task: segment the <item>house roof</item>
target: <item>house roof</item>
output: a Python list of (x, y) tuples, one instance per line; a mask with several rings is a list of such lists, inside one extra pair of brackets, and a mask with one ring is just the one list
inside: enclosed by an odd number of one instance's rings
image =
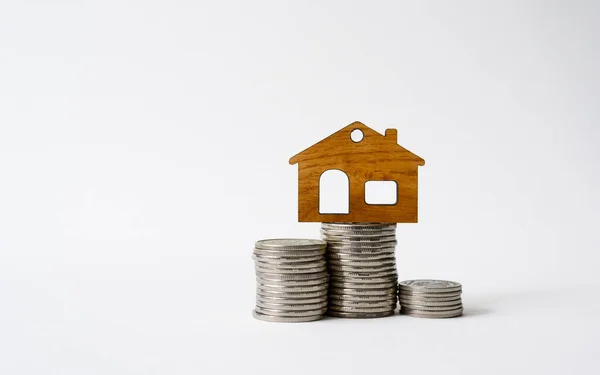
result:
[[(290, 158), (289, 163), (294, 165), (304, 160), (310, 159), (317, 155), (322, 155), (322, 151), (330, 149), (332, 145), (339, 145), (341, 139), (345, 139), (352, 144), (349, 134), (357, 128), (362, 131), (366, 140), (371, 144), (376, 144), (377, 148), (390, 152), (397, 153), (399, 159), (406, 161), (413, 161), (422, 166), (426, 163), (422, 158), (399, 145), (397, 141), (395, 129), (386, 129), (386, 135), (383, 135), (360, 122), (357, 121), (350, 124), (317, 143)], [(349, 147), (347, 152), (353, 152)]]

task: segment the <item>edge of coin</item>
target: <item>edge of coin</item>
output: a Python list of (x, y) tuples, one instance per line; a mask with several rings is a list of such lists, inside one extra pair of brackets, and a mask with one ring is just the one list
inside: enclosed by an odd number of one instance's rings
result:
[(299, 323), (317, 321), (322, 319), (324, 315), (322, 314), (313, 316), (299, 317), (289, 317), (273, 316), (265, 314), (260, 313), (255, 310), (253, 310), (252, 314), (255, 319), (268, 322), (285, 323)]

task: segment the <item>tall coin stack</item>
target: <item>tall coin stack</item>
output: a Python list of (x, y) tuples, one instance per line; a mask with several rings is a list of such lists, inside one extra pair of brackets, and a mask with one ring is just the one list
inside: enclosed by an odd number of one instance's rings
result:
[(325, 258), (326, 243), (320, 240), (300, 239), (270, 239), (256, 242), (253, 257), (255, 264), (257, 288), (256, 293), (256, 305), (253, 315), (256, 319), (268, 321), (283, 322), (307, 322), (321, 319), (327, 310), (328, 293), (328, 281)]
[(463, 312), (463, 308), (461, 296), (462, 292), (462, 288), (461, 284), (452, 281), (434, 280), (407, 280), (399, 283), (399, 290), (398, 294), (401, 307), (401, 313), (411, 316), (427, 318), (449, 318), (461, 316)]
[(327, 243), (327, 264), (330, 277), (328, 315), (337, 317), (350, 318), (373, 318), (389, 316), (393, 314), (397, 304), (397, 274), (395, 257), (396, 235), (396, 224), (362, 223), (322, 223), (321, 233), (323, 238)]

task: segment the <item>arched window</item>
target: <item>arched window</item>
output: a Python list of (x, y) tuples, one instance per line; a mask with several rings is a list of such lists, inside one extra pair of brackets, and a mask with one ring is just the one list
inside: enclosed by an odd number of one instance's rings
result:
[(319, 214), (349, 214), (349, 177), (341, 170), (332, 169), (324, 172), (321, 176), (319, 182)]

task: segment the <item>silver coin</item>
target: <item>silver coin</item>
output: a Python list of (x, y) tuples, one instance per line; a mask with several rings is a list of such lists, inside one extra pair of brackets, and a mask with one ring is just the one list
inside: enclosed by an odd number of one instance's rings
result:
[(324, 266), (326, 265), (326, 261), (324, 257), (320, 259), (315, 261), (291, 262), (270, 261), (261, 259), (255, 261), (255, 265), (266, 268), (291, 268), (295, 269), (312, 268)]
[(283, 263), (284, 264), (300, 264), (310, 262), (319, 262), (325, 260), (324, 254), (320, 254), (311, 256), (304, 256), (300, 257), (294, 256), (265, 255), (256, 254), (252, 254), (252, 260), (263, 262), (277, 264)]
[(349, 266), (341, 266), (333, 265), (329, 264), (327, 268), (331, 271), (358, 273), (373, 273), (380, 272), (378, 273), (387, 272), (396, 272), (396, 267), (395, 263), (386, 263), (380, 266), (367, 267)]
[(327, 261), (327, 265), (329, 268), (333, 267), (343, 269), (341, 268), (352, 269), (357, 269), (359, 270), (364, 268), (377, 269), (384, 269), (394, 267), (396, 267), (395, 259), (380, 260), (368, 261), (351, 261), (341, 262), (330, 259)]
[(309, 298), (290, 298), (287, 296), (276, 297), (270, 296), (263, 296), (257, 293), (256, 299), (264, 303), (281, 304), (291, 304), (289, 305), (301, 304), (322, 303), (328, 301), (328, 295)]
[(317, 291), (307, 292), (291, 292), (293, 293), (285, 292), (280, 292), (261, 289), (256, 289), (256, 296), (263, 298), (288, 299), (292, 300), (295, 299), (323, 299), (328, 298), (328, 290), (326, 289)]
[(322, 228), (342, 229), (355, 230), (374, 230), (391, 229), (395, 229), (397, 225), (394, 223), (322, 223)]
[(368, 254), (356, 253), (344, 253), (326, 252), (325, 257), (328, 262), (344, 263), (363, 262), (369, 262), (396, 261), (395, 253), (391, 252), (367, 253)]
[(390, 284), (397, 283), (397, 276), (394, 272), (390, 272), (385, 276), (365, 276), (364, 274), (348, 273), (330, 273), (330, 278), (328, 279), (332, 282), (339, 283), (364, 284)]
[(395, 236), (396, 233), (395, 230), (383, 230), (373, 231), (351, 230), (353, 231), (347, 230), (347, 231), (327, 229), (321, 229), (321, 233), (322, 237), (337, 237), (335, 236), (344, 237), (362, 238), (364, 237), (369, 238), (367, 237)]
[(407, 294), (398, 292), (398, 298), (409, 300), (413, 300), (427, 302), (444, 302), (448, 301), (461, 300), (461, 294), (451, 294), (447, 296), (433, 296), (425, 294)]
[(387, 231), (396, 232), (396, 226), (388, 225), (382, 225), (378, 224), (374, 225), (354, 224), (355, 225), (331, 225), (328, 223), (322, 223), (320, 230), (327, 232), (341, 232), (345, 233), (350, 232), (383, 232)]
[(291, 266), (300, 266), (304, 264), (309, 264), (320, 263), (326, 260), (325, 255), (319, 255), (307, 257), (294, 257), (276, 256), (262, 255), (252, 254), (252, 258), (255, 262), (266, 263), (270, 264), (277, 265), (281, 264)]
[[(336, 251), (341, 252), (350, 250), (357, 251), (386, 251), (385, 249), (395, 249), (397, 244), (396, 241), (388, 242), (377, 243), (373, 242), (356, 243), (342, 242), (336, 242), (330, 241), (325, 251)], [(387, 250), (388, 252), (391, 250)]]
[(308, 310), (296, 311), (280, 309), (272, 309), (264, 308), (258, 306), (254, 307), (257, 312), (268, 315), (277, 316), (299, 317), (300, 316), (312, 316), (320, 314), (324, 314), (327, 310), (327, 308), (321, 308), (313, 310)]
[(298, 297), (291, 298), (291, 296), (284, 295), (276, 296), (268, 295), (256, 294), (256, 300), (266, 303), (285, 304), (295, 305), (299, 305), (311, 303), (320, 303), (329, 301), (329, 296), (326, 295), (308, 298), (296, 298)]
[(431, 300), (429, 299), (445, 300), (461, 298), (462, 292), (437, 293), (408, 293), (405, 291), (399, 289), (398, 293), (399, 297), (408, 299), (412, 299)]
[[(372, 278), (385, 277), (383, 278), (397, 277), (397, 272), (396, 268), (391, 268), (382, 270), (378, 271), (370, 271), (362, 272), (364, 271), (344, 270), (337, 270), (329, 269), (329, 273), (332, 277), (347, 278)], [(396, 282), (397, 285), (397, 279)]]
[[(395, 310), (398, 304), (391, 301), (379, 301), (376, 303), (366, 304), (362, 302), (355, 301), (351, 301), (330, 300), (328, 303), (328, 309), (337, 311), (354, 312), (379, 312), (384, 311)], [(347, 302), (355, 302), (355, 304), (351, 304)]]
[(340, 235), (332, 236), (325, 234), (321, 237), (327, 242), (328, 245), (332, 243), (348, 243), (352, 244), (375, 243), (396, 242), (396, 238), (395, 235), (391, 235), (385, 236), (381, 235), (377, 236), (363, 236), (359, 237), (353, 236), (344, 236)]
[(326, 277), (328, 273), (325, 271), (310, 273), (289, 274), (281, 273), (273, 273), (256, 271), (256, 276), (264, 279), (273, 280), (308, 280)]
[(358, 260), (336, 259), (328, 259), (328, 265), (342, 266), (365, 267), (373, 267), (382, 266), (386, 264), (391, 264), (395, 265), (395, 256), (390, 256), (381, 259), (369, 260)]
[(301, 250), (320, 249), (325, 248), (326, 244), (324, 241), (317, 239), (268, 239), (264, 240), (256, 241), (255, 248), (269, 250), (292, 250), (296, 249)]
[(338, 250), (327, 251), (326, 256), (327, 261), (339, 259), (346, 259), (354, 261), (367, 260), (367, 259), (374, 260), (383, 259), (388, 258), (395, 257), (395, 248), (385, 249), (381, 249), (361, 249), (357, 250), (353, 249), (342, 250), (345, 252), (338, 252)]
[(264, 284), (257, 281), (257, 288), (264, 291), (271, 292), (296, 293), (302, 293), (315, 292), (326, 291), (328, 288), (328, 284), (324, 283), (313, 285), (291, 286), (271, 284)]
[(374, 231), (369, 234), (365, 235), (355, 235), (347, 233), (345, 234), (340, 232), (332, 233), (321, 231), (321, 238), (326, 242), (328, 246), (333, 243), (334, 244), (339, 244), (350, 243), (354, 245), (361, 245), (365, 244), (368, 246), (370, 242), (375, 244), (385, 242), (395, 242), (398, 240), (394, 232), (388, 232)]
[(322, 234), (322, 239), (327, 243), (327, 247), (364, 247), (368, 248), (373, 247), (381, 247), (385, 245), (393, 247), (397, 244), (397, 239), (395, 235), (386, 235), (379, 233), (374, 233), (373, 235), (367, 236), (354, 236), (332, 235)]
[(359, 246), (355, 245), (351, 246), (347, 244), (338, 244), (330, 243), (327, 248), (326, 253), (357, 254), (372, 254), (395, 253), (395, 244), (370, 244), (367, 246), (363, 245)]
[(398, 294), (398, 298), (403, 300), (410, 301), (416, 301), (421, 302), (426, 304), (429, 303), (445, 303), (455, 301), (459, 301), (462, 299), (460, 295), (458, 295), (447, 297), (439, 297), (420, 296), (412, 295)]
[(322, 319), (323, 314), (319, 314), (312, 316), (295, 317), (291, 317), (273, 316), (260, 313), (255, 310), (253, 312), (253, 317), (256, 319), (271, 322), (277, 322), (294, 323), (307, 322), (316, 321)]
[(362, 308), (377, 308), (388, 307), (392, 305), (395, 307), (397, 304), (395, 299), (391, 299), (379, 301), (355, 301), (345, 300), (331, 299), (327, 302), (329, 302), (329, 306), (335, 306), (353, 308), (353, 307)]
[(363, 230), (359, 229), (353, 230), (339, 230), (325, 229), (321, 228), (320, 235), (321, 233), (321, 238), (327, 242), (324, 237), (331, 238), (356, 239), (382, 238), (383, 237), (392, 237), (396, 238), (396, 231), (391, 229), (377, 230)]
[(256, 276), (264, 280), (287, 281), (296, 281), (313, 280), (325, 278), (327, 277), (327, 273), (325, 271), (321, 272), (313, 273), (291, 274), (271, 273), (266, 273), (257, 271)]
[[(296, 263), (288, 259), (296, 258), (296, 262), (305, 262), (317, 260), (322, 260), (326, 259), (324, 252), (313, 252), (305, 256), (297, 253), (290, 253), (290, 252), (283, 254), (284, 253), (276, 254), (267, 254), (265, 250), (265, 252), (259, 253), (256, 252), (252, 255), (260, 260), (266, 261), (270, 260), (263, 256), (275, 256), (270, 259), (282, 258), (283, 257), (288, 258), (287, 261), (291, 263)], [(263, 258), (257, 258), (262, 256)]]
[(396, 288), (395, 283), (358, 283), (340, 282), (336, 280), (330, 282), (330, 286), (334, 287), (352, 289), (379, 289), (392, 288)]
[(421, 306), (450, 306), (462, 303), (462, 302), (460, 298), (446, 301), (428, 301), (424, 300), (412, 299), (400, 298), (399, 300), (400, 304), (412, 305)]
[(256, 306), (262, 309), (269, 309), (291, 311), (304, 311), (320, 309), (327, 307), (328, 303), (327, 301), (323, 302), (316, 303), (298, 304), (281, 304), (264, 302), (261, 300), (256, 300)]
[(330, 310), (325, 314), (331, 317), (343, 318), (360, 319), (366, 319), (379, 318), (391, 316), (394, 314), (394, 310), (376, 313), (357, 313), (341, 312)]
[(401, 306), (407, 309), (411, 310), (427, 312), (432, 311), (445, 311), (454, 310), (458, 309), (462, 307), (462, 303), (461, 302), (451, 305), (436, 306), (426, 305), (420, 305), (412, 303), (401, 303)]
[(329, 288), (330, 294), (336, 294), (341, 295), (339, 294), (354, 295), (358, 296), (361, 295), (380, 295), (392, 293), (396, 292), (396, 286), (389, 287), (377, 288), (351, 288), (339, 287), (334, 285), (330, 285)]
[(394, 304), (388, 304), (387, 306), (381, 307), (367, 307), (345, 306), (329, 305), (327, 310), (334, 311), (342, 312), (367, 313), (373, 313), (390, 311), (394, 311), (397, 306)]
[(370, 295), (364, 295), (342, 294), (329, 294), (329, 300), (344, 301), (369, 302), (392, 301), (394, 301), (396, 297), (392, 292), (387, 294), (377, 295), (374, 296)]
[(322, 238), (325, 237), (357, 238), (384, 237), (382, 236), (396, 237), (396, 229), (365, 230), (359, 229), (345, 230), (325, 228), (321, 228), (320, 233)]
[(283, 280), (263, 279), (257, 276), (256, 279), (258, 284), (269, 286), (286, 286), (291, 287), (306, 286), (323, 285), (329, 282), (326, 277), (317, 279), (305, 280)]
[(256, 290), (257, 295), (259, 296), (271, 298), (281, 298), (298, 299), (321, 298), (327, 298), (328, 293), (328, 289), (324, 288), (320, 290), (315, 291), (303, 292), (292, 292), (280, 291), (266, 290), (258, 288)]
[(395, 258), (394, 253), (392, 252), (380, 252), (372, 253), (372, 252), (364, 254), (360, 253), (339, 253), (328, 251), (326, 255), (328, 261), (334, 261), (332, 260), (343, 261), (345, 260), (350, 261), (370, 261), (390, 259)]
[(436, 312), (426, 312), (417, 310), (413, 310), (401, 308), (400, 313), (403, 314), (415, 317), (428, 318), (451, 318), (461, 316), (463, 313), (463, 308), (455, 310)]
[(273, 263), (258, 261), (254, 261), (255, 267), (274, 269), (297, 269), (295, 270), (306, 269), (317, 268), (326, 266), (325, 260), (317, 262), (313, 262), (297, 263), (298, 264), (290, 263)]
[(436, 294), (428, 293), (420, 293), (408, 294), (402, 291), (398, 291), (398, 298), (412, 299), (427, 300), (436, 300), (440, 301), (461, 298), (462, 294), (461, 292), (453, 293), (434, 293)]
[(351, 242), (347, 241), (341, 242), (336, 242), (328, 240), (327, 251), (346, 251), (350, 250), (356, 252), (361, 251), (376, 250), (383, 251), (380, 249), (388, 249), (392, 248), (395, 250), (397, 243), (396, 241), (378, 242)]
[(397, 283), (397, 274), (390, 273), (390, 275), (385, 277), (366, 277), (344, 276), (340, 276), (336, 274), (330, 274), (330, 281), (356, 283)]
[(296, 257), (301, 258), (308, 257), (323, 256), (325, 253), (325, 249), (321, 250), (276, 250), (256, 249), (256, 247), (252, 253), (256, 256), (260, 256), (283, 257)]
[(400, 289), (415, 292), (425, 292), (429, 293), (444, 292), (450, 292), (461, 291), (462, 287), (460, 283), (449, 281), (439, 280), (422, 279), (418, 280), (406, 280), (399, 283)]
[(306, 274), (323, 273), (327, 273), (327, 267), (323, 266), (312, 268), (267, 268), (259, 266), (255, 266), (255, 271), (265, 274)]

